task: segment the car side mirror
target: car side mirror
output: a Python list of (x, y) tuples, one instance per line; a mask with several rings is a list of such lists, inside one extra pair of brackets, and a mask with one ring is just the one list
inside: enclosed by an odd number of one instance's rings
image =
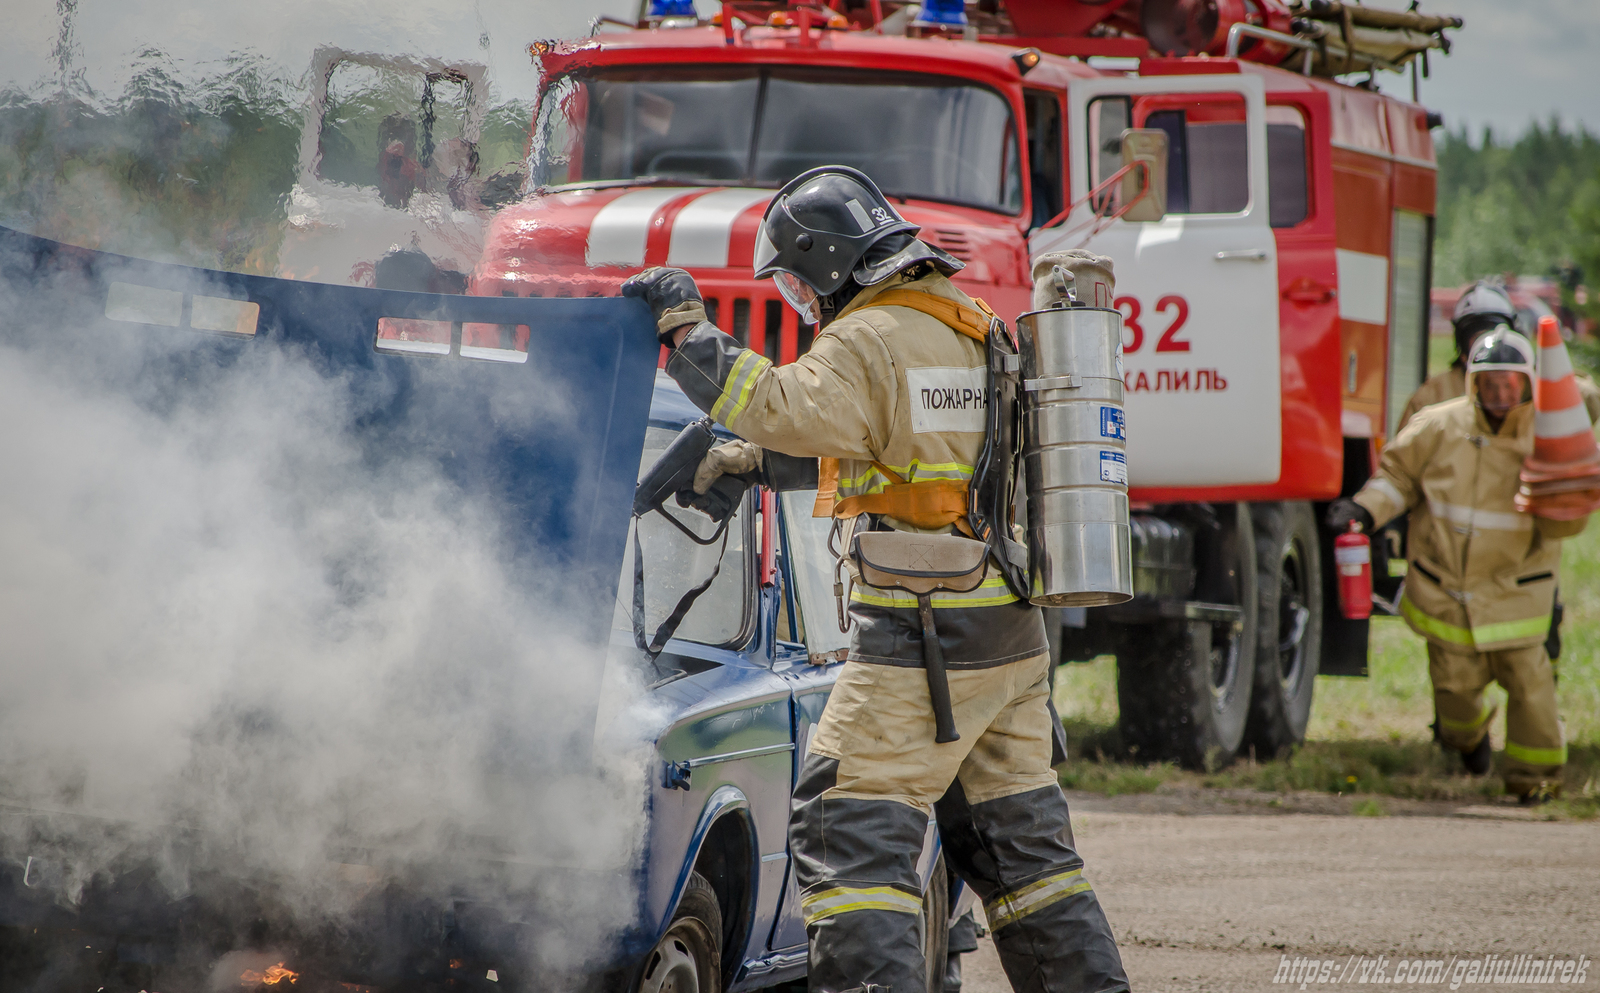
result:
[(1159, 221), (1165, 216), (1168, 173), (1168, 136), (1162, 129), (1124, 129), (1121, 138), (1121, 156), (1124, 167), (1134, 165), (1120, 182), (1119, 200), (1128, 207), (1121, 218), (1131, 222)]

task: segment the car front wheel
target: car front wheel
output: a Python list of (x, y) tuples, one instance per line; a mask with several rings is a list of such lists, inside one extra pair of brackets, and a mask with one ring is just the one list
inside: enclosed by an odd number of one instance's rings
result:
[(649, 954), (636, 989), (637, 993), (721, 993), (720, 963), (722, 921), (719, 903), (711, 884), (700, 873), (691, 873), (689, 883), (666, 932)]

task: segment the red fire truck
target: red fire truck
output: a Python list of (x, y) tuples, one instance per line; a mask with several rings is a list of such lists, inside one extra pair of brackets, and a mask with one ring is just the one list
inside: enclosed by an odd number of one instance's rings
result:
[[(1224, 762), (1243, 749), (1270, 756), (1304, 738), (1316, 674), (1365, 674), (1367, 625), (1340, 617), (1320, 504), (1359, 487), (1424, 370), (1435, 169), (1428, 111), (1375, 90), (1375, 73), (1410, 66), (1413, 75), (1457, 20), (1316, 1), (1294, 9), (1277, 0), (929, 0), (920, 7), (880, 0), (822, 3), (728, 2), (713, 19), (696, 18), (689, 3), (655, 0), (622, 30), (531, 46), (543, 73), (529, 160), (529, 196), (496, 215), (469, 292), (491, 295), (610, 296), (626, 276), (652, 265), (682, 266), (697, 278), (715, 323), (776, 362), (794, 362), (814, 338), (768, 283), (750, 278), (756, 227), (775, 188), (805, 168), (841, 162), (871, 174), (927, 239), (968, 263), (955, 281), (1010, 320), (1030, 309), (1030, 259), (1053, 249), (1084, 247), (1115, 259), (1115, 305), (1125, 315), (1126, 410), (1137, 594), (1127, 605), (1058, 614), (1064, 660), (1116, 654), (1123, 740), (1140, 758), (1173, 757), (1195, 766)], [(1112, 216), (1105, 191), (1123, 166), (1121, 137), (1130, 129), (1161, 130), (1167, 138), (1163, 217), (1137, 221)], [(1375, 542), (1377, 574), (1385, 575), (1385, 543)]]

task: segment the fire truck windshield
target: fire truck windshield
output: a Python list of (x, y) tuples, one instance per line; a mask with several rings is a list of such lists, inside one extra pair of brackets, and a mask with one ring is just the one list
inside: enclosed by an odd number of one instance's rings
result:
[(1015, 214), (1021, 210), (1022, 188), (1014, 124), (1008, 103), (994, 90), (952, 78), (918, 74), (782, 67), (691, 67), (683, 69), (654, 67), (589, 70), (560, 77), (547, 88), (537, 115), (531, 172), (533, 186), (546, 188), (647, 183), (776, 187), (808, 168), (836, 163), (862, 169), (892, 196), (956, 203)]

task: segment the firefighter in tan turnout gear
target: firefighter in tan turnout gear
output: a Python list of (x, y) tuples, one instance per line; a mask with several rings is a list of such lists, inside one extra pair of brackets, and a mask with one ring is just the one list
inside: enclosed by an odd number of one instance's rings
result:
[(1369, 531), (1409, 509), (1408, 571), (1401, 609), (1410, 626), (1427, 640), (1440, 740), (1461, 753), (1469, 772), (1487, 774), (1491, 761), (1488, 727), (1495, 714), (1482, 693), (1491, 680), (1507, 690), (1507, 737), (1502, 771), (1507, 790), (1530, 802), (1556, 794), (1566, 756), (1552, 670), (1545, 648), (1563, 538), (1580, 533), (1587, 519), (1560, 523), (1517, 511), (1514, 500), (1524, 459), (1534, 450), (1533, 348), (1528, 340), (1504, 325), (1481, 337), (1472, 348), (1465, 375), (1467, 395), (1423, 408), (1383, 451), (1378, 471), (1352, 499), (1336, 501), (1329, 509), (1328, 525), (1339, 532), (1357, 520)]
[[(1415, 391), (1403, 409), (1395, 430), (1397, 436), (1417, 412), (1428, 406), (1466, 395), (1466, 366), (1473, 346), (1480, 337), (1499, 326), (1515, 326), (1517, 311), (1504, 289), (1495, 283), (1479, 280), (1460, 297), (1453, 313), (1452, 320), (1457, 355), (1447, 369), (1432, 376)], [(1562, 652), (1560, 630), (1563, 611), (1559, 588), (1553, 594), (1552, 619), (1545, 649), (1554, 665)], [(1600, 421), (1600, 389), (1588, 375), (1577, 373), (1576, 383), (1591, 421)]]
[[(810, 352), (780, 368), (710, 324), (692, 279), (679, 269), (650, 269), (624, 284), (623, 293), (645, 297), (672, 352), (666, 369), (695, 403), (735, 433), (764, 449), (821, 460), (819, 510), (844, 521), (844, 550), (878, 547), (890, 558), (909, 545), (979, 549), (956, 590), (914, 594), (873, 573), (885, 586), (862, 584), (863, 558), (852, 558), (851, 649), (804, 759), (792, 805), (790, 840), (810, 943), (809, 988), (830, 993), (879, 986), (897, 993), (922, 993), (931, 980), (918, 936), (921, 884), (915, 867), (930, 814), (936, 814), (947, 860), (982, 899), (1003, 965), (1016, 991), (1105, 993), (1129, 988), (1114, 939), (1074, 847), (1067, 805), (1053, 772), (1048, 651), (1041, 611), (1015, 595), (981, 543), (954, 536), (967, 525), (968, 487), (985, 441), (986, 338), (997, 321), (948, 279), (963, 263), (922, 242), (865, 174), (840, 166), (804, 172), (777, 193), (762, 223), (754, 259), (757, 278), (772, 276), (786, 300), (819, 330)], [(937, 737), (935, 711), (944, 709), (954, 725)]]

